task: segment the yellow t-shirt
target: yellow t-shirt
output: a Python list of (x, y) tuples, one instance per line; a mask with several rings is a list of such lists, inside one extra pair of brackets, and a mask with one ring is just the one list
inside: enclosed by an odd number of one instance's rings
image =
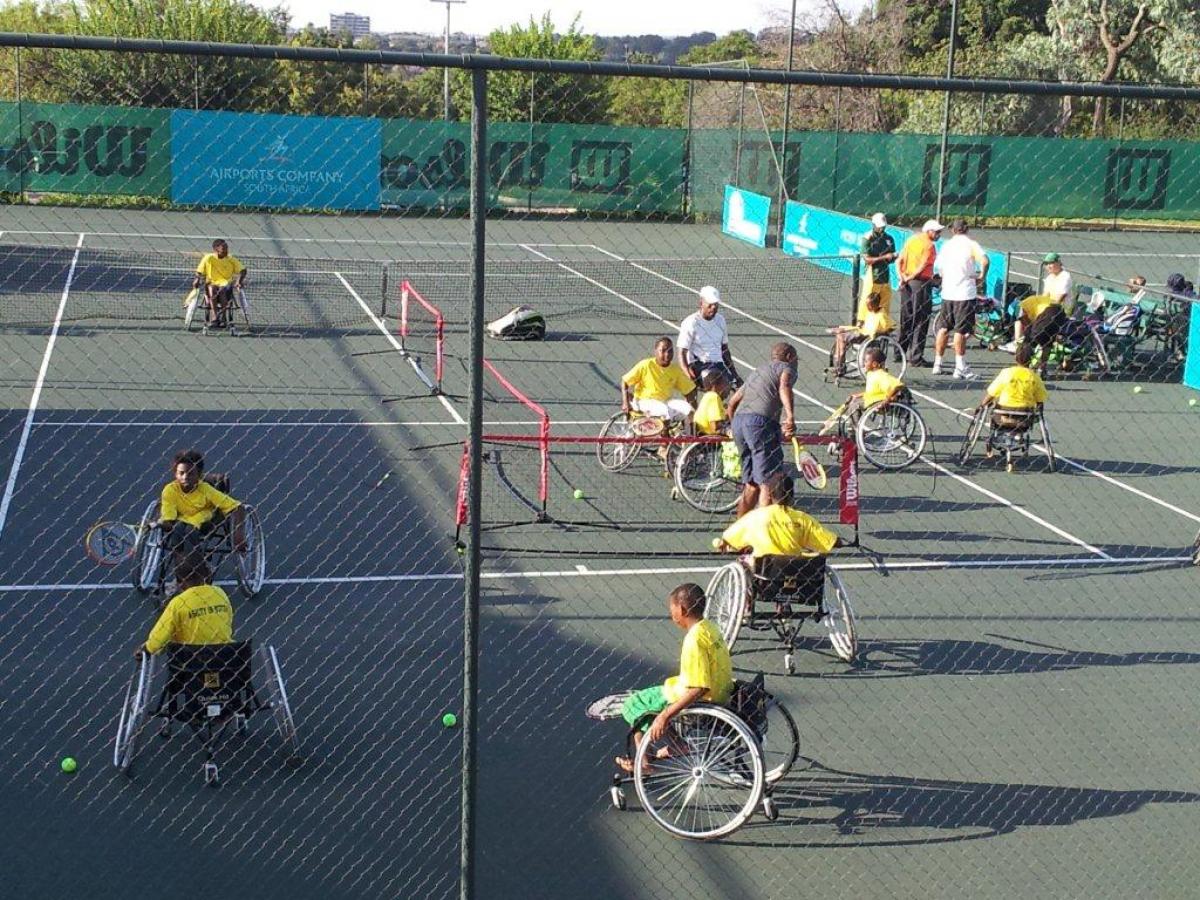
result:
[(195, 527), (200, 527), (211, 519), (216, 510), (220, 510), (223, 514), (227, 515), (240, 506), (240, 502), (218, 490), (210, 484), (202, 480), (191, 492), (184, 492), (177, 483), (173, 481), (165, 485), (162, 491), (160, 503), (160, 518), (165, 521), (183, 521)]
[(904, 386), (902, 381), (884, 369), (880, 368), (866, 372), (865, 385), (862, 400), (865, 407), (884, 400), (895, 388)]
[(718, 628), (711, 620), (703, 619), (688, 629), (681, 648), (680, 674), (667, 679), (663, 686), (663, 694), (669, 703), (677, 702), (687, 689), (702, 687), (706, 689), (701, 701), (723, 704), (728, 703), (733, 691), (733, 679), (730, 652)]
[(186, 589), (171, 599), (150, 632), (146, 642), (146, 650), (153, 655), (159, 653), (170, 643), (193, 644), (223, 644), (233, 641), (233, 610), (228, 596), (220, 587), (205, 584)]
[(767, 555), (800, 556), (812, 556), (828, 554), (834, 547), (838, 536), (802, 511), (776, 504), (751, 510), (726, 528), (721, 538), (730, 546), (739, 549), (749, 548), (755, 557)]
[(207, 253), (202, 258), (196, 270), (197, 274), (201, 275), (206, 282), (220, 286), (227, 285), (233, 277), (244, 270), (243, 264), (235, 257), (230, 254), (221, 259), (213, 253)]
[(1045, 386), (1037, 372), (1029, 368), (1021, 366), (1012, 366), (1001, 370), (987, 389), (988, 396), (994, 398), (998, 406), (1022, 409), (1031, 409), (1046, 401), (1048, 396)]
[(1022, 314), (1027, 317), (1032, 324), (1046, 309), (1055, 304), (1054, 298), (1048, 295), (1033, 295), (1026, 298), (1020, 302), (1020, 307)]
[(656, 359), (652, 357), (641, 361), (623, 376), (622, 382), (633, 387), (634, 398), (640, 400), (655, 400), (664, 402), (671, 398), (676, 391), (682, 395), (687, 395), (695, 389), (695, 384), (678, 365), (672, 364), (665, 367), (659, 365)]
[(893, 330), (894, 325), (886, 309), (882, 309), (878, 312), (869, 312), (858, 327), (860, 333), (869, 339)]
[(697, 433), (704, 435), (712, 435), (718, 431), (718, 424), (726, 419), (726, 411), (720, 395), (715, 391), (708, 391), (703, 394), (698, 403), (693, 419)]

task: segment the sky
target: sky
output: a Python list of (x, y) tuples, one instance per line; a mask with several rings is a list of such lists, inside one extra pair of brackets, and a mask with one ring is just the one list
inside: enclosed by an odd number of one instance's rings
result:
[[(534, 0), (469, 0), (451, 7), (451, 31), (479, 35), (538, 17), (549, 10), (556, 27), (565, 30), (577, 13), (582, 13), (580, 23), (585, 32), (605, 35), (650, 34), (678, 36), (707, 30), (721, 35), (740, 28), (755, 32), (786, 19), (788, 0), (749, 0), (741, 3), (731, 2), (684, 0)], [(351, 12), (372, 17), (372, 31), (382, 33), (408, 31), (441, 34), (445, 27), (446, 5), (428, 0), (279, 0), (290, 11), (293, 28), (310, 23), (327, 27), (329, 13)], [(265, 9), (278, 4), (269, 0), (253, 0)]]

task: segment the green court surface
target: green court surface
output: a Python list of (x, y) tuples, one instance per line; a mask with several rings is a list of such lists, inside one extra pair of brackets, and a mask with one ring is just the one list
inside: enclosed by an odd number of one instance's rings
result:
[[(0, 327), (5, 360), (0, 455), (9, 465), (0, 531), (0, 691), (0, 861), (23, 897), (87, 894), (125, 897), (149, 887), (199, 897), (178, 856), (205, 859), (217, 894), (292, 897), (447, 897), (457, 894), (459, 732), (441, 727), (442, 712), (459, 709), (463, 621), (460, 559), (452, 544), (467, 404), (468, 223), (457, 221), (113, 212), (11, 207), (0, 244), (54, 247), (0, 273), (0, 301), (50, 313), (45, 325)], [(971, 349), (979, 380), (969, 385), (915, 370), (907, 379), (933, 438), (923, 457), (901, 473), (880, 472), (860, 460), (861, 544), (834, 557), (859, 616), (860, 660), (839, 662), (817, 626), (805, 629), (794, 676), (784, 675), (781, 645), (767, 632), (740, 637), (733, 654), (739, 674), (761, 672), (800, 725), (803, 762), (778, 788), (779, 821), (759, 817), (714, 845), (675, 842), (638, 809), (611, 810), (607, 791), (623, 728), (583, 717), (595, 696), (661, 680), (677, 662), (680, 635), (666, 616), (665, 594), (683, 580), (705, 584), (723, 560), (708, 551), (724, 523), (673, 500), (659, 463), (649, 456), (618, 475), (600, 470), (591, 443), (550, 443), (546, 522), (539, 522), (539, 452), (489, 441), (485, 488), (477, 831), (479, 896), (782, 897), (805, 893), (870, 897), (1187, 896), (1200, 864), (1177, 846), (1200, 822), (1200, 778), (1186, 755), (1200, 663), (1190, 548), (1200, 524), (1200, 412), (1187, 389), (1163, 379), (1051, 380), (1047, 415), (1060, 465), (1050, 474), (1038, 448), (1010, 474), (996, 461), (956, 459), (969, 413), (1007, 356)], [(489, 223), (488, 316), (526, 301), (548, 314), (548, 341), (484, 345), (497, 372), (549, 416), (551, 438), (591, 438), (618, 408), (620, 376), (695, 308), (695, 290), (711, 281), (722, 288), (734, 355), (746, 373), (781, 339), (799, 348), (796, 414), (810, 432), (855, 386), (826, 383), (827, 328), (850, 312), (842, 279), (726, 239), (708, 226), (499, 221)], [(100, 569), (84, 556), (80, 538), (94, 520), (138, 517), (165, 480), (171, 452), (198, 445), (262, 516), (268, 544), (268, 586), (257, 600), (242, 600), (230, 582), (240, 632), (275, 644), (283, 660), (308, 761), (297, 771), (283, 767), (267, 721), (227, 754), (228, 784), (206, 792), (195, 747), (150, 737), (129, 784), (109, 766), (118, 706), (153, 608), (128, 586), (128, 568)], [(220, 233), (239, 256), (288, 258), (278, 278), (290, 296), (263, 291), (259, 315), (279, 320), (246, 338), (184, 332), (177, 311), (188, 277), (147, 286), (88, 250), (185, 258)], [(1018, 251), (1188, 253), (1184, 236), (986, 232), (986, 244)], [(399, 284), (408, 279), (447, 319), (444, 397), (429, 396), (435, 361), (427, 322), (399, 352)], [(537, 435), (539, 415), (489, 374), (483, 411), (488, 435)], [(799, 504), (838, 530), (837, 463), (825, 451), (831, 485), (821, 494), (800, 486)], [(86, 313), (115, 294), (171, 311), (113, 320)], [(386, 286), (349, 264), (388, 261)], [(64, 843), (88, 863), (78, 873), (57, 865)], [(82, 762), (73, 778), (56, 768), (68, 752)], [(1127, 278), (1118, 258), (1105, 272)]]

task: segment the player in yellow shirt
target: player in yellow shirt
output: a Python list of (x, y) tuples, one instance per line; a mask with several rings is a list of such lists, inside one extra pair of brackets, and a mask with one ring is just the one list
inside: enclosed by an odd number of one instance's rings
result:
[(883, 349), (874, 346), (868, 348), (864, 355), (864, 363), (866, 368), (864, 390), (850, 395), (846, 402), (836, 409), (824, 423), (818, 433), (823, 436), (835, 430), (839, 420), (848, 419), (852, 430), (857, 427), (857, 420), (864, 410), (877, 403), (887, 403), (897, 400), (903, 400), (909, 397), (908, 389), (900, 379), (888, 372), (884, 366), (885, 356)]
[(833, 373), (837, 376), (845, 375), (845, 354), (847, 349), (862, 342), (893, 331), (894, 325), (883, 303), (881, 295), (876, 292), (869, 295), (866, 301), (865, 316), (860, 324), (838, 326), (828, 331), (835, 336), (835, 344), (830, 362)]
[[(703, 589), (695, 583), (683, 583), (672, 590), (668, 597), (669, 614), (673, 623), (686, 632), (681, 649), (679, 674), (668, 678), (665, 682), (633, 693), (622, 707), (622, 716), (631, 727), (636, 727), (652, 714), (654, 719), (645, 731), (650, 740), (657, 741), (663, 737), (670, 722), (680, 711), (697, 702), (727, 705), (732, 695), (734, 683), (730, 653), (717, 625), (704, 618), (706, 599)], [(628, 756), (616, 757), (616, 763), (624, 772), (633, 772), (633, 759)], [(642, 739), (642, 733), (634, 731), (635, 746)]]
[(193, 553), (175, 556), (175, 574), (180, 590), (166, 605), (144, 643), (134, 653), (158, 654), (169, 644), (207, 645), (228, 643), (233, 641), (233, 610), (229, 597), (221, 588), (210, 583), (212, 574), (202, 555)]
[(691, 416), (696, 398), (696, 385), (680, 367), (672, 364), (674, 357), (674, 345), (670, 337), (659, 337), (654, 346), (654, 356), (641, 361), (623, 376), (621, 385), (622, 399), (622, 410), (628, 413), (633, 410), (667, 421), (686, 420)]
[(203, 455), (197, 449), (182, 450), (174, 456), (172, 466), (173, 480), (163, 487), (160, 500), (160, 525), (166, 535), (166, 546), (173, 550), (185, 550), (199, 546), (204, 536), (227, 517), (231, 520), (234, 530), (233, 536), (234, 548), (243, 552), (247, 546), (244, 529), (244, 510), (240, 502), (219, 490), (203, 478), (205, 464)]
[(230, 255), (228, 244), (224, 239), (215, 239), (212, 244), (212, 252), (204, 255), (197, 267), (193, 283), (193, 289), (204, 287), (206, 327), (225, 328), (227, 322), (232, 326), (228, 311), (235, 303), (233, 290), (242, 288), (247, 274), (247, 268), (235, 257)]
[[(1037, 408), (1047, 400), (1048, 396), (1045, 386), (1039, 374), (1030, 367), (1034, 351), (1034, 345), (1030, 343), (1022, 343), (1017, 347), (1013, 366), (1001, 370), (987, 388), (986, 394), (979, 408), (993, 406), (1004, 409), (1027, 410), (1031, 411)], [(1007, 423), (993, 422), (1002, 426)]]
[(719, 549), (728, 552), (749, 552), (756, 558), (769, 555), (788, 556), (811, 556), (826, 555), (842, 545), (840, 537), (803, 511), (793, 508), (794, 482), (789, 476), (780, 475), (772, 486), (771, 495), (774, 502), (767, 506), (754, 509), (746, 513), (725, 529), (719, 541)]
[(693, 417), (693, 421), (696, 432), (701, 435), (711, 435), (728, 432), (728, 418), (724, 403), (730, 389), (729, 378), (719, 369), (710, 369), (703, 374), (702, 381), (705, 392), (700, 398)]

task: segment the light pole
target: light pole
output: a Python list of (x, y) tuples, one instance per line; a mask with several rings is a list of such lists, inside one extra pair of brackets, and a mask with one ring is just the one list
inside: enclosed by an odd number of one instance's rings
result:
[[(446, 7), (446, 23), (444, 37), (444, 54), (449, 54), (451, 26), (451, 6), (455, 4), (464, 4), (467, 0), (429, 0), (434, 3), (443, 3)], [(450, 94), (450, 68), (445, 68), (444, 73), (444, 117), (448, 122), (451, 117)]]

